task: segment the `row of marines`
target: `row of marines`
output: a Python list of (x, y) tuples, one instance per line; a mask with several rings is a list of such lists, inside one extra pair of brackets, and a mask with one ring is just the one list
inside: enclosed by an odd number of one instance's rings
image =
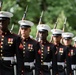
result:
[[(34, 41), (34, 39), (30, 37), (31, 27), (32, 26), (34, 25), (33, 22), (26, 20), (21, 20), (18, 22), (20, 25), (20, 34), (18, 35), (10, 32), (8, 28), (9, 23), (10, 25), (10, 20), (13, 15), (12, 13), (3, 11), (0, 11), (0, 75), (76, 75), (76, 59), (75, 61), (76, 55), (76, 48), (71, 44), (74, 34), (69, 32), (63, 32), (62, 30), (58, 29), (53, 29), (51, 30), (49, 26), (45, 24), (40, 24), (37, 26), (38, 36)], [(49, 42), (47, 39), (48, 35), (48, 32), (52, 31), (52, 36), (53, 42)], [(76, 38), (73, 39), (76, 41)]]

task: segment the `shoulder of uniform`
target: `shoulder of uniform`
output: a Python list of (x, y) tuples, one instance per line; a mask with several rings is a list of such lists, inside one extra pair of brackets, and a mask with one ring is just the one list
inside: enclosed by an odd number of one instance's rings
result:
[(62, 43), (58, 44), (63, 47), (67, 47), (63, 44)]
[(72, 46), (72, 48), (76, 49), (76, 47)]
[(68, 48), (63, 44), (60, 45), (64, 48)]
[(10, 34), (15, 37), (19, 38), (21, 37), (17, 34), (13, 33)]
[(69, 48), (63, 44), (61, 44), (61, 47), (66, 50)]
[(48, 43), (52, 45), (55, 46), (52, 42), (51, 42)]
[(20, 36), (18, 34), (12, 33), (11, 34), (15, 36)]
[(32, 41), (39, 42), (35, 40), (36, 39), (30, 38)]

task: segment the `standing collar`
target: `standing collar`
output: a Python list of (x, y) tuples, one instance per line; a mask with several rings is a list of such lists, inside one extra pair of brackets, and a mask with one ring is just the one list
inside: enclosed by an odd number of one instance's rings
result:
[(45, 40), (45, 41), (41, 40), (40, 42), (41, 44), (45, 44), (49, 41)]

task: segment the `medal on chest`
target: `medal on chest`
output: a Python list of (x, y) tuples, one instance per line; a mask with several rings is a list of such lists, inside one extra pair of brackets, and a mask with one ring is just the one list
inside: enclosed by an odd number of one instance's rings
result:
[(62, 56), (63, 52), (63, 48), (59, 48), (59, 52)]
[(8, 38), (8, 43), (10, 47), (13, 43), (13, 38)]
[(74, 51), (72, 49), (71, 51), (71, 56), (73, 56), (74, 55)]
[(50, 52), (50, 46), (48, 46), (47, 49), (48, 55)]
[(30, 51), (33, 50), (33, 44), (28, 44), (28, 48)]

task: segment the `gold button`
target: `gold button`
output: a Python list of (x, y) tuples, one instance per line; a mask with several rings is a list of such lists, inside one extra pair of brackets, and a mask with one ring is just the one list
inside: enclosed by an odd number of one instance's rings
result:
[(3, 48), (3, 46), (0, 47)]
[(4, 38), (4, 36), (2, 34), (2, 38)]
[(23, 46), (25, 46), (24, 44)]
[(43, 59), (42, 55), (41, 58)]
[(43, 56), (43, 52), (41, 55)]
[(7, 34), (6, 31), (5, 34)]
[(23, 69), (22, 72), (24, 72)]
[(11, 46), (10, 44), (9, 46)]
[(11, 64), (10, 66), (12, 66)]
[(43, 50), (40, 51), (43, 52)]
[(43, 50), (43, 46), (41, 49)]
[(43, 62), (43, 60), (40, 61)]
[(46, 50), (49, 51), (51, 50)]
[(22, 52), (25, 53), (25, 51)]
[(1, 39), (2, 42), (4, 39)]
[(23, 42), (24, 44), (26, 43), (24, 42)]
[(48, 53), (49, 55), (49, 52)]
[(3, 56), (3, 54), (0, 55)]
[(28, 50), (31, 51), (31, 50), (32, 49)]
[(1, 53), (3, 51), (1, 50), (0, 50)]
[(22, 49), (25, 50), (25, 48)]

